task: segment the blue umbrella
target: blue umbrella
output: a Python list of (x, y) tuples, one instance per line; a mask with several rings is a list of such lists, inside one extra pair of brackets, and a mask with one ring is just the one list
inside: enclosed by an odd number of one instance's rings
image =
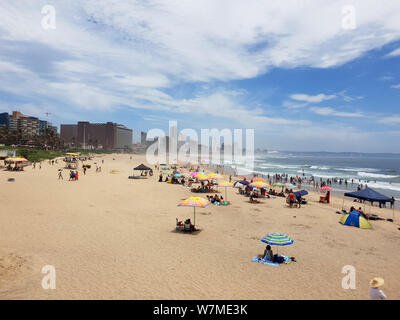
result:
[(300, 197), (307, 195), (308, 195), (308, 191), (304, 190), (302, 190), (300, 191), (294, 192), (294, 193), (296, 197), (298, 196), (302, 196)]
[(179, 173), (174, 174), (174, 177), (178, 178), (183, 176), (183, 174), (178, 172)]

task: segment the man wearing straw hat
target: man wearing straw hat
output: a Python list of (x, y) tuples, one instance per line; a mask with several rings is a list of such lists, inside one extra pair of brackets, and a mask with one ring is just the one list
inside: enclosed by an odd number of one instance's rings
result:
[(384, 300), (387, 298), (383, 291), (379, 288), (382, 287), (384, 284), (384, 279), (382, 278), (375, 278), (370, 281), (370, 290), (369, 288), (370, 295), (370, 299), (373, 300)]

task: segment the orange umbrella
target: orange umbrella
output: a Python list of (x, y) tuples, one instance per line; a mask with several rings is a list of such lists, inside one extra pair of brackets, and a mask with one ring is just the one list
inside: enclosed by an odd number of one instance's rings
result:
[(180, 203), (178, 206), (193, 207), (194, 209), (194, 226), (195, 224), (195, 211), (196, 207), (200, 208), (204, 208), (211, 204), (211, 202), (201, 197), (189, 197)]

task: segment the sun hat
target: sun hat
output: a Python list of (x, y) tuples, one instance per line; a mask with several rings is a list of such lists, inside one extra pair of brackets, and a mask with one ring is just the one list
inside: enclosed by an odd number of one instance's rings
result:
[(378, 288), (383, 286), (384, 284), (384, 279), (382, 278), (377, 278), (379, 277), (372, 279), (370, 282), (370, 287), (374, 288)]

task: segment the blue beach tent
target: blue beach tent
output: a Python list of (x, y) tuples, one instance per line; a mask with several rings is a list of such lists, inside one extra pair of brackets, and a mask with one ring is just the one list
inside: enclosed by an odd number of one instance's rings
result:
[(358, 212), (354, 211), (348, 214), (344, 214), (342, 218), (341, 218), (339, 222), (344, 225), (350, 226), (363, 229), (371, 229), (372, 227), (370, 223)]
[(344, 194), (345, 196), (373, 202), (390, 202), (392, 199), (386, 196), (381, 194), (374, 190), (370, 188), (366, 188), (364, 189), (359, 191), (347, 193)]

